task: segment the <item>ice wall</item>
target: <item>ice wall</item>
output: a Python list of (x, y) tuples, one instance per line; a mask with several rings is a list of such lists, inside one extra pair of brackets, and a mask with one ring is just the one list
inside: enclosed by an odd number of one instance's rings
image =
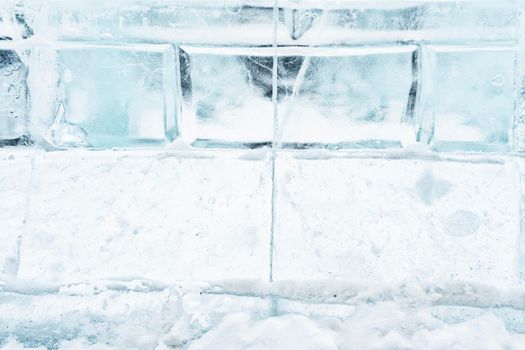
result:
[(234, 349), (257, 348), (367, 349), (524, 348), (525, 316), (523, 202), (525, 127), (523, 94), (524, 4), (520, 1), (475, 1), (231, 0), (5, 1), (0, 7), (0, 348)]

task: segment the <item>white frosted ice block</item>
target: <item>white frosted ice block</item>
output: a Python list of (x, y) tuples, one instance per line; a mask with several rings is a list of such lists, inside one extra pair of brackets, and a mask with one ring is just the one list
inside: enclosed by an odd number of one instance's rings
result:
[(64, 44), (56, 48), (41, 48), (38, 53), (41, 80), (54, 77), (56, 81), (55, 100), (52, 92), (46, 96), (47, 87), (38, 82), (35, 86), (36, 100), (40, 103), (45, 98), (52, 107), (48, 109), (52, 114), (48, 119), (49, 129), (44, 136), (48, 142), (59, 147), (86, 147), (101, 148), (161, 145), (173, 141), (177, 134), (177, 118), (179, 112), (175, 95), (175, 56), (173, 47), (169, 45), (106, 45)]
[(423, 130), (430, 134), (433, 148), (439, 151), (508, 151), (511, 146), (514, 111), (516, 98), (515, 81), (515, 71), (516, 51), (514, 47), (504, 46), (471, 47), (453, 46), (429, 46), (424, 49), (423, 64), (423, 79), (421, 103)]
[(195, 140), (197, 146), (230, 145), (250, 145), (271, 143), (273, 135), (274, 106), (272, 102), (272, 94), (273, 52), (271, 48), (222, 48), (182, 46), (180, 51), (181, 73), (181, 86), (184, 102), (182, 122), (186, 128), (181, 130), (182, 138)]
[(277, 186), (274, 273), (275, 280), (300, 279), (340, 279), (362, 283), (395, 283), (403, 281), (467, 281), (501, 285), (519, 283), (520, 257), (520, 183), (519, 168), (515, 160), (497, 160), (493, 162), (408, 160), (404, 159), (362, 159), (340, 158), (312, 160), (288, 155), (280, 155), (276, 165)]
[(150, 153), (102, 152), (77, 151), (64, 153), (46, 153), (35, 161), (34, 177), (27, 230), (22, 238), (19, 277), (59, 282), (93, 280), (104, 278), (137, 277), (162, 281), (189, 280), (215, 280), (227, 278), (246, 278), (265, 279), (268, 274), (268, 245), (270, 221), (271, 176), (269, 162), (265, 160), (240, 159), (234, 155), (215, 158), (211, 155), (166, 154), (160, 151)]
[(1, 195), (0, 206), (0, 275), (15, 276), (18, 269), (18, 238), (22, 234), (28, 210), (27, 206), (28, 202), (31, 177), (31, 157), (34, 152), (23, 151), (12, 149), (0, 149), (0, 191)]
[(413, 125), (418, 81), (419, 53), (416, 46), (408, 45), (400, 45), (391, 47), (301, 48), (284, 48), (279, 51), (278, 64), (278, 102), (279, 130), (277, 134), (278, 143), (290, 147), (333, 144), (342, 147), (388, 148), (398, 147), (415, 142), (416, 134)]

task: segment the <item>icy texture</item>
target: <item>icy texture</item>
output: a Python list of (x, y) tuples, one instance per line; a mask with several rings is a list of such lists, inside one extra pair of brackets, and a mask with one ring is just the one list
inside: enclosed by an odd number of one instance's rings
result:
[(519, 25), (518, 1), (510, 0), (495, 1), (491, 0), (474, 1), (470, 0), (448, 1), (391, 1), (379, 0), (363, 2), (359, 1), (319, 0), (279, 0), (278, 40), (280, 44), (311, 45), (342, 44), (365, 44), (391, 42), (416, 41), (422, 40), (434, 42), (455, 42), (485, 40), (489, 41), (500, 40), (514, 40), (517, 36)]
[(18, 53), (14, 50), (1, 48), (4, 41), (0, 40), (0, 143), (4, 140), (15, 140), (23, 136), (26, 131), (27, 118), (28, 114), (28, 95), (27, 80), (28, 70)]
[(273, 59), (271, 50), (265, 49), (221, 49), (188, 47), (183, 46), (181, 50), (181, 88), (185, 101), (183, 122), (188, 129), (182, 131), (182, 137), (191, 140), (196, 140), (196, 145), (224, 144), (231, 143), (254, 145), (261, 143), (269, 144), (273, 137), (272, 71), (273, 67)]
[[(160, 144), (174, 139), (176, 135), (176, 114), (173, 83), (175, 78), (174, 63), (175, 57), (172, 47), (151, 45), (141, 46), (78, 46), (60, 47), (56, 52), (56, 61), (42, 61), (43, 69), (49, 69), (48, 65), (55, 64), (58, 81), (57, 101), (52, 101), (55, 111), (53, 122), (46, 137), (48, 142), (59, 147), (78, 146), (101, 148), (139, 144)], [(44, 48), (41, 57), (48, 52)]]
[(181, 346), (201, 337), (208, 330), (217, 326), (226, 315), (239, 312), (248, 313), (258, 318), (264, 316), (267, 309), (267, 301), (257, 298), (205, 295), (200, 294), (198, 289), (182, 290), (158, 287), (139, 281), (131, 281), (94, 286), (84, 285), (65, 287), (55, 293), (35, 296), (10, 293), (3, 294), (0, 306), (0, 349), (12, 349), (16, 343), (27, 348), (40, 347), (52, 349), (154, 349), (159, 345), (174, 347)]
[[(401, 148), (417, 142), (430, 145), (435, 151), (483, 151), (510, 152), (523, 150), (524, 141), (521, 87), (523, 71), (520, 28), (521, 3), (517, 1), (370, 1), (243, 1), (231, 0), (218, 2), (177, 0), (148, 2), (130, 0), (113, 4), (100, 0), (85, 1), (48, 1), (43, 5), (7, 6), (3, 9), (6, 37), (19, 42), (30, 37), (36, 50), (30, 72), (31, 107), (28, 133), (38, 145), (44, 140), (58, 147), (92, 147), (97, 148), (166, 145), (175, 140), (197, 147), (230, 148), (250, 148), (267, 145), (288, 148)], [(57, 86), (40, 84), (53, 79)]]
[(11, 151), (13, 152), (0, 153), (0, 191), (2, 200), (0, 200), (0, 235), (2, 243), (0, 245), (0, 275), (3, 274), (11, 276), (16, 276), (18, 269), (18, 239), (23, 232), (25, 219), (27, 214), (27, 200), (28, 186), (30, 186), (31, 166), (30, 154), (23, 151)]
[[(279, 109), (280, 130), (278, 141), (286, 145), (289, 139), (300, 147), (396, 147), (413, 143), (412, 122), (417, 121), (417, 140), (423, 143), (431, 143), (435, 151), (511, 151), (514, 140), (518, 149), (524, 132), (513, 136), (517, 86), (516, 75), (516, 55), (513, 45), (520, 41), (519, 3), (515, 1), (370, 1), (365, 3), (356, 1), (298, 1), (278, 0), (277, 44), (288, 52), (278, 62), (279, 77), (286, 86), (278, 85), (278, 89), (290, 89), (295, 97), (297, 106)], [(373, 51), (382, 46), (401, 51), (407, 48), (407, 44), (418, 46), (412, 61), (412, 70), (403, 69), (403, 65), (384, 62), (366, 67), (358, 65), (356, 60), (338, 63), (336, 58), (325, 58), (326, 69), (317, 62), (316, 51), (326, 50), (326, 56), (335, 55), (338, 51), (354, 46), (354, 50)], [(348, 111), (345, 119), (337, 118), (342, 112), (339, 96), (344, 96), (341, 86), (345, 82), (352, 90), (347, 89), (347, 104), (352, 105), (351, 95), (359, 101), (356, 108), (367, 109), (375, 99), (381, 98), (371, 111), (385, 109), (397, 117), (386, 118), (382, 124), (377, 120), (366, 129)], [(303, 85), (313, 84), (325, 96), (317, 100), (315, 93), (300, 93)], [(367, 84), (373, 85), (373, 91), (364, 96), (358, 95)], [(327, 88), (323, 89), (323, 81), (310, 76), (317, 68)], [(406, 108), (407, 118), (398, 118), (401, 108)], [(320, 136), (326, 130), (330, 140), (324, 141)], [(403, 105), (392, 107), (392, 102), (409, 101)], [(410, 89), (405, 88), (406, 81), (414, 79)], [(289, 124), (295, 118), (302, 121)], [(381, 131), (384, 126), (388, 132)], [(313, 136), (317, 132), (317, 141)]]
[(475, 151), (492, 150), (504, 151), (509, 149), (509, 143), (512, 139), (513, 113), (516, 93), (514, 84), (516, 53), (514, 47), (495, 47), (427, 46), (424, 59), (427, 60), (427, 73), (423, 82), (423, 122), (434, 124), (422, 127), (432, 130), (433, 147), (440, 151), (461, 150), (471, 150)]
[(4, 0), (0, 9), (0, 40), (17, 40), (30, 38), (34, 34), (33, 25), (37, 16), (37, 8), (40, 7), (33, 2), (29, 1), (19, 2), (21, 1)]
[(520, 201), (518, 191), (520, 180), (518, 164), (513, 161), (490, 164), (435, 162), (412, 160), (352, 159), (339, 158), (323, 160), (299, 159), (283, 155), (278, 158), (276, 167), (277, 203), (274, 268), (274, 278), (285, 280), (295, 278), (305, 279), (328, 278), (373, 282), (381, 281), (398, 282), (406, 279), (427, 280), (435, 279), (464, 280), (511, 285), (519, 282), (519, 258), (516, 241), (520, 234)]
[(437, 349), (524, 349), (525, 339), (525, 244), (523, 222), (525, 203), (525, 131), (523, 2), (519, 0), (408, 1), (300, 0), (116, 0), (4, 0), (0, 8), (0, 83), (0, 214), (0, 348), (75, 349)]
[(416, 47), (412, 46), (391, 47), (291, 50), (307, 56), (287, 56), (284, 50), (278, 59), (279, 119), (279, 129), (278, 140), (284, 144), (309, 145), (337, 144), (348, 147), (358, 147), (377, 148), (398, 147), (415, 142), (415, 128), (410, 126), (413, 121), (417, 87), (419, 55)]
[[(28, 204), (27, 234), (22, 235), (19, 277), (27, 279), (37, 278), (41, 280), (71, 282), (104, 278), (138, 276), (162, 281), (237, 278), (265, 279), (268, 274), (268, 245), (270, 226), (270, 163), (266, 160), (245, 160), (230, 156), (214, 159), (209, 154), (201, 159), (177, 153), (171, 155), (150, 151), (144, 153), (84, 152), (67, 154), (53, 153), (35, 155), (31, 200)], [(238, 195), (238, 187), (251, 195)]]
[[(164, 42), (214, 44), (219, 40), (224, 44), (241, 44), (258, 45), (271, 44), (273, 37), (273, 0), (223, 0), (219, 1), (199, 0), (177, 0), (148, 2), (144, 1), (135, 1), (132, 6), (128, 6), (103, 0), (90, 0), (86, 1), (52, 1), (56, 3), (51, 7), (51, 31), (61, 40), (90, 40)], [(219, 30), (221, 33), (220, 38), (216, 35)]]
[(406, 305), (396, 302), (385, 302), (353, 306), (343, 305), (326, 305), (282, 302), (282, 308), (287, 314), (271, 317), (266, 316), (266, 301), (260, 298), (201, 294), (198, 289), (153, 288), (138, 281), (103, 286), (70, 286), (52, 294), (38, 296), (10, 294), (5, 295), (0, 306), (0, 349), (7, 350), (27, 348), (50, 349), (171, 349), (175, 348), (196, 349), (341, 349), (386, 349), (399, 348), (422, 349), (501, 349), (522, 350), (525, 335), (510, 332), (514, 320), (523, 319), (524, 313), (506, 308), (484, 309), (470, 307)]

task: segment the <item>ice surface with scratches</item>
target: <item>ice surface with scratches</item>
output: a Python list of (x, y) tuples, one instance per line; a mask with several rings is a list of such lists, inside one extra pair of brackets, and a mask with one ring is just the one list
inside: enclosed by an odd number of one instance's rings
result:
[(380, 148), (401, 147), (415, 142), (414, 128), (409, 127), (414, 116), (412, 106), (416, 97), (416, 85), (413, 65), (417, 63), (418, 47), (406, 45), (397, 47), (347, 48), (308, 50), (298, 51), (306, 56), (300, 56), (292, 51), (283, 53), (277, 60), (279, 111), (279, 131), (277, 139), (284, 144), (325, 144), (342, 143), (349, 147), (361, 147)]
[(525, 35), (525, 2), (518, 0), (396, 1), (314, 0), (118, 0), (3, 0), (0, 5), (0, 349), (191, 349), (378, 349), (525, 349), (525, 234), (523, 222), (525, 203)]
[(26, 80), (28, 74), (28, 70), (26, 65), (16, 51), (8, 48), (2, 48), (0, 40), (0, 139), (5, 140), (17, 139), (23, 135), (26, 126), (25, 117), (27, 113), (28, 103), (28, 89)]
[[(429, 280), (433, 279), (466, 280), (512, 285), (520, 282), (516, 240), (520, 235), (520, 198), (517, 189), (520, 183), (519, 166), (514, 161), (491, 164), (438, 163), (419, 160), (331, 159), (313, 161), (284, 156), (277, 159), (277, 198), (276, 233), (275, 238), (274, 278), (283, 280), (299, 278), (331, 278), (371, 282), (378, 281), (398, 282), (407, 279)], [(499, 256), (498, 263), (494, 264), (494, 256)]]
[(272, 141), (274, 122), (273, 118), (272, 87), (273, 53), (266, 48), (247, 48), (231, 49), (182, 46), (180, 52), (182, 94), (185, 101), (184, 108), (185, 113), (183, 122), (188, 128), (182, 132), (203, 145), (212, 141), (226, 143), (268, 143)]

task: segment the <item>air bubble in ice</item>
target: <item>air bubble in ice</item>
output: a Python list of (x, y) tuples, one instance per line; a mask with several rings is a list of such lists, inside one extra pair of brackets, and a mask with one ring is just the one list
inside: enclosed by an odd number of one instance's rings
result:
[(497, 75), (493, 77), (492, 81), (492, 85), (497, 86), (495, 87), (500, 87), (504, 85), (505, 83), (505, 77), (501, 74), (497, 74)]
[(449, 234), (453, 236), (461, 237), (471, 235), (478, 231), (481, 224), (480, 218), (474, 213), (470, 211), (464, 210), (458, 210), (451, 214), (448, 218), (446, 223), (446, 227)]

